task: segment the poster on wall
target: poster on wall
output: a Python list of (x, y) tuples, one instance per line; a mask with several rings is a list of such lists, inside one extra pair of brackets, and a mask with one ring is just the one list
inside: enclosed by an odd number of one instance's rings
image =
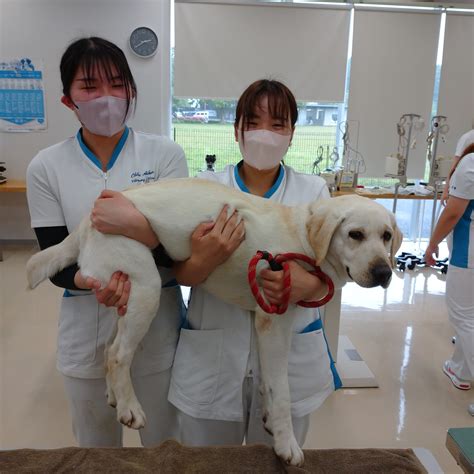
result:
[(47, 128), (43, 82), (43, 72), (42, 61), (26, 58), (0, 59), (0, 132), (28, 132), (42, 130)]

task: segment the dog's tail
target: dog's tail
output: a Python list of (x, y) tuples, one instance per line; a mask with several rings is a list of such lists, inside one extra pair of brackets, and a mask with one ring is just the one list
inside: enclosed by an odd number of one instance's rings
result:
[(76, 262), (79, 255), (79, 242), (80, 236), (77, 230), (68, 236), (60, 243), (50, 247), (32, 256), (27, 263), (26, 267), (28, 284), (30, 289), (34, 288), (47, 278), (51, 277), (68, 266)]

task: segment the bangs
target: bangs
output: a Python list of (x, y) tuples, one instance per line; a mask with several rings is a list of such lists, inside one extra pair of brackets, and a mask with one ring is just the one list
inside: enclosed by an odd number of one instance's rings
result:
[(63, 92), (66, 96), (70, 96), (70, 89), (74, 78), (78, 71), (82, 72), (84, 76), (86, 86), (90, 86), (96, 72), (106, 76), (100, 79), (106, 80), (110, 83), (119, 79), (124, 86), (126, 91), (127, 105), (127, 114), (132, 97), (136, 98), (137, 94), (136, 84), (123, 51), (114, 44), (102, 38), (94, 37), (89, 38), (83, 38), (71, 44), (63, 55), (60, 66), (61, 76), (63, 87)]
[(132, 97), (131, 91), (136, 97), (136, 86), (127, 63), (121, 58), (113, 52), (105, 52), (99, 49), (94, 49), (84, 54), (79, 68), (84, 75), (85, 83), (87, 86), (91, 86), (91, 80), (95, 78), (97, 73), (105, 75), (102, 79), (110, 83), (118, 80), (124, 85), (126, 93), (127, 103), (127, 113)]
[(294, 127), (298, 116), (296, 101), (290, 90), (283, 84), (277, 81), (269, 80), (259, 80), (250, 85), (243, 93), (237, 105), (235, 125), (238, 127), (241, 122), (244, 130), (249, 127), (249, 123), (258, 113), (258, 109), (261, 102), (265, 97), (268, 101), (268, 110), (270, 115), (273, 119), (280, 120), (289, 126)]

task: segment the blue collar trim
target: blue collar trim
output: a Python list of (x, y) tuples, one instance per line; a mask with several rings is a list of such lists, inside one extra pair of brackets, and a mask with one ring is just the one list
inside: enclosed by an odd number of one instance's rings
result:
[[(107, 172), (112, 168), (121, 152), (125, 144), (129, 134), (129, 128), (126, 126), (122, 135), (119, 141), (114, 149), (110, 160), (107, 165)], [(94, 154), (87, 146), (84, 142), (82, 137), (81, 128), (77, 133), (76, 137), (82, 150), (87, 157), (102, 171), (102, 166), (100, 161)]]
[[(269, 198), (276, 192), (280, 185), (284, 177), (285, 173), (284, 167), (280, 163), (279, 173), (277, 178), (275, 182), (269, 190), (265, 193), (264, 198)], [(239, 188), (242, 191), (250, 194), (250, 192), (240, 176), (239, 171), (240, 167), (244, 164), (242, 159), (234, 168), (234, 177)]]

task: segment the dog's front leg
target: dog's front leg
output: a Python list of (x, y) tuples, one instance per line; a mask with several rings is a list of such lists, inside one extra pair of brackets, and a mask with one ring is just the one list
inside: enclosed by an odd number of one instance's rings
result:
[(284, 315), (268, 315), (258, 308), (255, 313), (255, 323), (258, 340), (258, 345), (261, 373), (261, 382), (260, 389), (262, 393), (264, 409), (264, 422), (266, 430), (273, 433), (274, 441), (274, 449), (277, 455), (286, 462), (293, 465), (302, 465), (304, 458), (303, 452), (299, 446), (294, 435), (291, 416), (291, 404), (288, 380), (288, 359), (291, 342), (293, 321), (294, 316), (290, 308)]

